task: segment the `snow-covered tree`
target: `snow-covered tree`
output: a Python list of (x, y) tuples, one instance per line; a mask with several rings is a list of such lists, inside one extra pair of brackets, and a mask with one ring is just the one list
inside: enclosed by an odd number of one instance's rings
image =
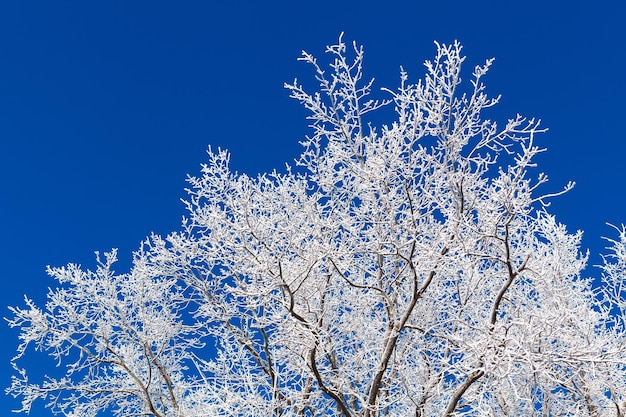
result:
[[(25, 308), (13, 308), (9, 324), (21, 329), (21, 344), (14, 362), (16, 375), (8, 392), (23, 399), (23, 412), (42, 397), (51, 409), (67, 416), (95, 416), (106, 408), (121, 416), (346, 416), (626, 416), (625, 232), (613, 244), (612, 257), (607, 257), (601, 284), (582, 276), (588, 258), (580, 251), (580, 233), (571, 234), (547, 212), (547, 200), (565, 191), (544, 191), (547, 176), (533, 171), (537, 154), (536, 136), (544, 131), (537, 120), (516, 116), (501, 125), (486, 119), (483, 112), (499, 102), (487, 96), (482, 80), (493, 60), (474, 68), (470, 83), (461, 83), (461, 45), (438, 45), (435, 60), (426, 62), (426, 77), (414, 83), (403, 69), (399, 89), (384, 89), (387, 100), (371, 100), (372, 82), (362, 80), (363, 49), (354, 44), (350, 48), (341, 40), (326, 50), (332, 58), (329, 72), (308, 52), (300, 58), (314, 68), (320, 91), (309, 93), (295, 81), (285, 87), (310, 113), (312, 134), (303, 141), (304, 150), (295, 167), (254, 178), (230, 171), (227, 151), (212, 151), (200, 177), (189, 177), (188, 215), (180, 231), (165, 238), (153, 236), (141, 245), (129, 274), (114, 274), (115, 251), (107, 255), (94, 273), (73, 265), (48, 270), (59, 282), (42, 310), (27, 298)], [(64, 369), (63, 376), (33, 383), (19, 362), (31, 347), (49, 352)]]

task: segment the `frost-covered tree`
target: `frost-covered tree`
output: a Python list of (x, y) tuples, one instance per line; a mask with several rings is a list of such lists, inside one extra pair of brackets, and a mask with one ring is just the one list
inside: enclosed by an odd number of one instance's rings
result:
[[(535, 156), (544, 150), (536, 145), (536, 136), (544, 131), (536, 120), (517, 116), (500, 125), (484, 118), (484, 111), (499, 101), (486, 95), (482, 80), (493, 61), (475, 67), (469, 84), (461, 83), (461, 45), (438, 45), (435, 60), (426, 62), (426, 78), (414, 83), (403, 69), (399, 89), (383, 89), (388, 100), (371, 100), (372, 83), (362, 80), (363, 49), (340, 41), (326, 50), (332, 58), (329, 72), (306, 52), (300, 59), (313, 66), (320, 89), (311, 94), (295, 81), (285, 87), (310, 113), (312, 132), (295, 167), (253, 178), (230, 171), (227, 151), (211, 151), (201, 176), (189, 178), (188, 215), (181, 230), (163, 239), (152, 235), (135, 255), (132, 271), (120, 275), (111, 271), (116, 252), (108, 254), (95, 271), (84, 271), (74, 265), (49, 270), (60, 286), (50, 291), (43, 310), (27, 299), (25, 308), (13, 308), (9, 324), (21, 329), (21, 344), (14, 362), (16, 373), (8, 393), (22, 398), (23, 412), (36, 400), (44, 397), (51, 409), (67, 416), (94, 416), (106, 408), (121, 416), (362, 416), (626, 416), (626, 346), (624, 314), (626, 307), (626, 233), (622, 231), (606, 261), (601, 285), (581, 275), (588, 258), (580, 250), (580, 233), (570, 234), (546, 210), (547, 200), (561, 193), (544, 191), (547, 176), (533, 173)], [(20, 364), (29, 347), (49, 352), (63, 368), (63, 376), (33, 381)]]

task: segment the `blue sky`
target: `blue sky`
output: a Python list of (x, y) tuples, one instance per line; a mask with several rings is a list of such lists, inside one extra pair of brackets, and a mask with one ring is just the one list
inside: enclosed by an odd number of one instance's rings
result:
[[(282, 84), (297, 78), (312, 81), (311, 69), (295, 60), (303, 49), (318, 55), (344, 31), (346, 40), (355, 40), (366, 47), (365, 73), (377, 78), (376, 86), (397, 87), (400, 64), (416, 79), (424, 74), (422, 62), (435, 54), (434, 42), (462, 41), (470, 68), (492, 56), (497, 59), (485, 82), (490, 93), (504, 97), (492, 117), (503, 120), (518, 113), (541, 118), (550, 130), (539, 142), (549, 150), (541, 157), (539, 169), (551, 177), (550, 190), (558, 190), (570, 180), (578, 182), (574, 190), (552, 203), (551, 211), (572, 230), (585, 230), (584, 244), (596, 263), (604, 244), (600, 237), (614, 234), (604, 223), (626, 223), (626, 190), (623, 160), (626, 153), (625, 128), (626, 8), (621, 1), (408, 1), (221, 2), (205, 1), (166, 2), (162, 1), (55, 2), (7, 0), (0, 3), (0, 196), (2, 305), (20, 305), (25, 292), (42, 303), (48, 286), (54, 285), (44, 268), (74, 262), (93, 268), (95, 250), (121, 249), (120, 271), (127, 267), (131, 252), (151, 232), (166, 234), (180, 225), (186, 174), (197, 174), (209, 144), (231, 150), (234, 169), (252, 174), (281, 168), (300, 154), (298, 142), (307, 132), (306, 113), (288, 95)], [(9, 385), (9, 361), (17, 344), (17, 332), (3, 326), (0, 350), (0, 387)], [(0, 413), (7, 414), (17, 403), (0, 395)], [(36, 409), (32, 415), (49, 415)]]

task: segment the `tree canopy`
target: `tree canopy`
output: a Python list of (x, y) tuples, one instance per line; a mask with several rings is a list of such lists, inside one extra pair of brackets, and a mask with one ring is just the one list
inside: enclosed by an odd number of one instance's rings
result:
[[(340, 40), (327, 48), (329, 69), (307, 52), (300, 59), (313, 67), (319, 88), (311, 93), (296, 81), (284, 85), (308, 111), (312, 132), (302, 143), (304, 150), (293, 168), (252, 177), (230, 171), (228, 151), (210, 149), (200, 176), (191, 176), (182, 228), (166, 237), (151, 236), (139, 247), (129, 273), (115, 273), (116, 250), (99, 257), (96, 270), (84, 270), (75, 264), (47, 270), (58, 282), (42, 308), (27, 298), (25, 308), (13, 307), (9, 324), (21, 330), (10, 394), (22, 398), (22, 411), (29, 412), (34, 401), (44, 399), (53, 411), (69, 416), (94, 416), (107, 409), (120, 416), (412, 416), (624, 416), (626, 412), (626, 338), (624, 334), (626, 230), (620, 229), (605, 262), (603, 275), (595, 280), (582, 275), (588, 258), (580, 249), (580, 233), (571, 234), (548, 212), (548, 200), (572, 188), (550, 191), (545, 174), (534, 173), (538, 135), (544, 132), (538, 120), (515, 116), (501, 124), (486, 118), (484, 112), (500, 100), (486, 94), (483, 79), (494, 60), (475, 67), (468, 82), (461, 82), (463, 53), (460, 43), (438, 45), (435, 59), (425, 62), (426, 76), (416, 82), (402, 69), (399, 88), (383, 90), (387, 98), (372, 100), (373, 82), (363, 77), (363, 48)], [(48, 352), (63, 369), (63, 376), (31, 380), (38, 370), (23, 370), (20, 360), (31, 347)]]

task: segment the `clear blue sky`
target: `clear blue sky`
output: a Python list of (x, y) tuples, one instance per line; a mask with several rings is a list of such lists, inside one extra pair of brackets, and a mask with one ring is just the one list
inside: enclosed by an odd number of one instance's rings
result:
[[(0, 195), (2, 305), (21, 305), (24, 292), (42, 303), (47, 287), (55, 284), (45, 275), (45, 266), (77, 262), (86, 267), (94, 267), (93, 251), (120, 247), (122, 269), (127, 267), (131, 251), (151, 232), (166, 234), (180, 225), (186, 174), (198, 174), (208, 144), (232, 150), (234, 168), (251, 174), (283, 167), (299, 155), (298, 141), (307, 133), (305, 113), (281, 86), (295, 77), (311, 80), (310, 68), (296, 60), (303, 48), (318, 55), (344, 31), (346, 40), (356, 40), (366, 47), (366, 72), (378, 80), (376, 85), (397, 86), (400, 64), (416, 79), (423, 74), (422, 62), (434, 55), (433, 41), (462, 41), (468, 58), (468, 67), (496, 56), (495, 65), (485, 81), (491, 94), (504, 96), (493, 116), (504, 119), (517, 113), (541, 118), (551, 131), (540, 140), (550, 151), (540, 159), (540, 170), (549, 174), (551, 191), (559, 189), (571, 179), (578, 183), (571, 193), (554, 201), (551, 211), (572, 230), (585, 230), (584, 246), (596, 254), (604, 245), (600, 236), (614, 233), (604, 223), (626, 223), (626, 190), (623, 160), (626, 150), (624, 129), (626, 86), (626, 7), (622, 1), (407, 1), (318, 1), (314, 2), (208, 1), (37, 1), (5, 0), (0, 3)], [(9, 385), (9, 360), (17, 343), (16, 332), (1, 326), (0, 387)], [(0, 394), (0, 414), (7, 415), (17, 402)], [(49, 415), (36, 409), (33, 415)]]

